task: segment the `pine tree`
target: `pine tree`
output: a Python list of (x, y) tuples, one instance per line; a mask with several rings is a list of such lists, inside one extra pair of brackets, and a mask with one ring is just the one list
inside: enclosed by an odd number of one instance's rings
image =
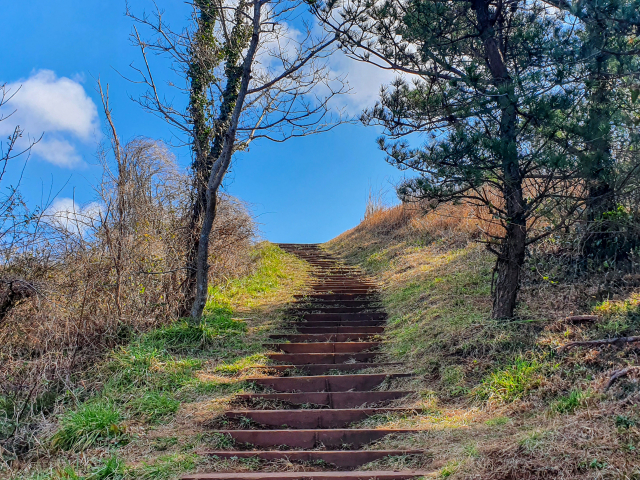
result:
[[(365, 123), (383, 125), (386, 136), (378, 141), (392, 164), (420, 174), (401, 185), (399, 193), (405, 200), (424, 199), (432, 203), (455, 200), (463, 200), (486, 208), (501, 225), (503, 233), (487, 239), (487, 246), (497, 257), (495, 269), (496, 276), (492, 317), (499, 319), (513, 317), (527, 246), (550, 231), (532, 234), (531, 228), (543, 210), (554, 210), (559, 223), (580, 203), (569, 186), (578, 166), (561, 142), (554, 141), (581, 95), (572, 76), (573, 56), (577, 50), (575, 36), (559, 22), (549, 6), (538, 1), (469, 0), (414, 0), (407, 2), (391, 0), (378, 4), (363, 0), (352, 3), (338, 11), (330, 5), (317, 6), (317, 12), (327, 27), (340, 32), (340, 40), (351, 56), (408, 74), (383, 90), (378, 104), (362, 116)], [(423, 146), (415, 147), (406, 137), (416, 133), (427, 139)]]

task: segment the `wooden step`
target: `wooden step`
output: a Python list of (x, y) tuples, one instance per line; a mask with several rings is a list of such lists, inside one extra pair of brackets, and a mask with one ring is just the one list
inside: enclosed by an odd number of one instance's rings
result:
[(294, 370), (304, 372), (308, 375), (325, 375), (329, 372), (348, 372), (359, 371), (374, 368), (389, 368), (398, 366), (401, 364), (393, 363), (364, 363), (356, 362), (358, 363), (336, 364), (317, 364), (295, 365), (274, 365), (255, 367), (251, 367), (249, 368), (266, 369), (277, 373), (286, 374)]
[(422, 477), (428, 474), (428, 472), (413, 471), (401, 471), (397, 472), (379, 471), (365, 471), (361, 472), (353, 471), (347, 472), (280, 472), (270, 473), (266, 472), (238, 473), (203, 473), (183, 476), (182, 479), (187, 480), (273, 480), (281, 479), (286, 480), (408, 480)]
[(378, 348), (381, 342), (368, 342), (363, 341), (359, 342), (330, 342), (308, 343), (288, 343), (266, 344), (264, 345), (273, 350), (294, 354), (315, 353), (358, 353), (372, 350)]
[(407, 413), (413, 410), (409, 408), (353, 408), (351, 409), (312, 409), (290, 410), (234, 410), (225, 412), (224, 416), (231, 419), (249, 419), (263, 426), (297, 429), (328, 429), (343, 428), (374, 415), (390, 413)]
[(348, 446), (354, 449), (358, 449), (365, 445), (389, 435), (396, 434), (408, 434), (420, 432), (419, 430), (411, 429), (324, 429), (292, 430), (217, 430), (211, 432), (229, 436), (238, 444), (245, 444), (263, 448), (284, 446), (292, 448), (312, 449), (321, 447), (330, 448), (344, 448)]
[(321, 451), (310, 451), (284, 450), (276, 451), (264, 450), (262, 451), (210, 451), (200, 452), (201, 455), (206, 455), (224, 459), (239, 458), (259, 458), (268, 461), (284, 459), (288, 461), (305, 462), (317, 462), (321, 461), (342, 468), (354, 468), (379, 459), (395, 456), (402, 456), (423, 454), (425, 451), (417, 450), (367, 450), (347, 451), (343, 450)]
[(315, 392), (293, 393), (248, 394), (238, 394), (234, 398), (241, 401), (251, 401), (256, 400), (275, 401), (282, 402), (293, 405), (300, 405), (307, 404), (321, 406), (325, 406), (336, 409), (342, 409), (355, 408), (367, 405), (377, 404), (403, 398), (414, 393), (413, 391), (350, 391), (346, 392)]
[(270, 335), (269, 338), (273, 339), (286, 340), (293, 343), (310, 343), (333, 342), (338, 342), (342, 343), (347, 342), (370, 340), (378, 335), (373, 333), (328, 333), (326, 334), (278, 334)]
[(341, 364), (355, 362), (363, 362), (372, 361), (380, 354), (373, 352), (369, 353), (305, 353), (295, 354), (281, 353), (267, 354), (266, 356), (271, 360), (278, 362), (297, 365), (314, 364), (327, 364), (325, 363)]
[(382, 373), (384, 374), (376, 373), (372, 374), (330, 375), (283, 377), (269, 377), (247, 378), (246, 380), (266, 388), (270, 388), (279, 392), (323, 392), (356, 391), (365, 391), (373, 389), (388, 380), (400, 378), (408, 378), (413, 376), (413, 374), (402, 373), (390, 374)]
[(298, 326), (297, 329), (300, 334), (347, 334), (352, 333), (359, 334), (357, 333), (379, 334), (383, 333), (386, 327), (382, 326), (360, 326), (362, 327), (354, 326), (337, 326), (329, 327), (331, 326), (318, 327)]

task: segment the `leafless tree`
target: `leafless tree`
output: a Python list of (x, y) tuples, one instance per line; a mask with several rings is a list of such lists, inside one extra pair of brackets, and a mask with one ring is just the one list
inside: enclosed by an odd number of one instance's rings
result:
[[(193, 151), (193, 176), (192, 213), (189, 227), (192, 249), (186, 264), (190, 273), (186, 285), (192, 319), (199, 320), (206, 302), (208, 283), (209, 235), (216, 216), (216, 202), (218, 193), (235, 152), (246, 149), (252, 141), (261, 138), (282, 142), (292, 138), (327, 131), (345, 120), (341, 112), (332, 113), (331, 101), (334, 97), (349, 92), (344, 78), (331, 72), (326, 63), (326, 57), (336, 50), (336, 35), (323, 32), (315, 34), (312, 24), (304, 21), (306, 4), (299, 0), (241, 0), (237, 2), (224, 2), (220, 0), (195, 0), (191, 25), (180, 31), (173, 30), (165, 21), (163, 13), (157, 6), (153, 14), (136, 16), (128, 9), (128, 15), (151, 32), (152, 39), (146, 41), (134, 27), (133, 42), (141, 51), (145, 67), (135, 69), (139, 76), (137, 80), (148, 87), (146, 93), (137, 100), (144, 108), (161, 117), (180, 132)], [(150, 53), (169, 57), (178, 76), (186, 81), (183, 87), (172, 85), (189, 97), (189, 106), (185, 109), (168, 101), (155, 80), (150, 63)], [(302, 32), (292, 26), (302, 25)]]

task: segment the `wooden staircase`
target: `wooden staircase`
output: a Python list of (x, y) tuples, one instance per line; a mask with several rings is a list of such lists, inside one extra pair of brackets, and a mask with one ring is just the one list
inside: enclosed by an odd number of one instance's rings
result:
[[(240, 429), (218, 430), (217, 433), (230, 436), (237, 445), (244, 445), (250, 449), (209, 451), (202, 453), (220, 458), (258, 458), (271, 461), (283, 459), (302, 462), (325, 462), (328, 471), (298, 472), (203, 473), (184, 476), (184, 480), (227, 479), (304, 479), (327, 480), (349, 479), (372, 480), (398, 480), (419, 478), (429, 473), (417, 471), (354, 471), (363, 464), (391, 456), (422, 454), (420, 450), (386, 450), (362, 449), (367, 445), (388, 435), (412, 433), (416, 430), (375, 428), (369, 429), (349, 428), (353, 424), (376, 414), (407, 411), (384, 405), (414, 393), (410, 391), (376, 390), (383, 382), (412, 375), (393, 372), (394, 364), (377, 362), (380, 335), (384, 333), (386, 314), (382, 309), (375, 283), (365, 278), (356, 270), (341, 263), (315, 245), (279, 244), (280, 248), (301, 258), (313, 266), (313, 280), (306, 295), (297, 295), (289, 315), (296, 328), (297, 333), (271, 336), (273, 343), (268, 346), (279, 353), (268, 355), (276, 365), (268, 369), (275, 376), (247, 379), (266, 389), (269, 393), (239, 394), (236, 398), (252, 408), (229, 411), (224, 415), (230, 420), (249, 421), (260, 429)], [(286, 405), (287, 409), (265, 409), (267, 403)], [(387, 373), (370, 373), (382, 370)]]

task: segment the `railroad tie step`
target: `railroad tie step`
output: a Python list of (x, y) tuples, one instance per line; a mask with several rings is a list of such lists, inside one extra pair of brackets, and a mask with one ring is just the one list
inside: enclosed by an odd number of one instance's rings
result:
[(276, 365), (252, 367), (256, 369), (265, 369), (271, 372), (286, 375), (296, 374), (298, 372), (304, 372), (305, 375), (312, 375), (343, 374), (340, 372), (353, 372), (369, 370), (375, 368), (379, 369), (384, 368), (386, 369), (399, 366), (401, 364), (393, 363), (370, 363), (354, 362), (356, 363), (336, 364), (315, 364), (293, 365)]
[(282, 353), (266, 354), (267, 358), (276, 362), (299, 365), (322, 363), (342, 364), (356, 362), (364, 362), (373, 361), (379, 354), (374, 351), (369, 353), (302, 353), (294, 354)]
[(268, 337), (272, 339), (285, 340), (294, 343), (314, 343), (337, 342), (343, 343), (346, 342), (352, 342), (367, 341), (375, 338), (380, 334), (374, 333), (355, 332), (351, 333), (335, 333), (313, 334), (306, 334), (302, 333), (298, 334), (275, 334)]
[(392, 379), (403, 378), (410, 378), (414, 374), (404, 373), (386, 374), (374, 373), (372, 374), (332, 375), (304, 376), (284, 377), (267, 377), (247, 378), (246, 380), (261, 386), (285, 393), (306, 392), (327, 392), (366, 391), (371, 390), (379, 386), (384, 382)]
[(396, 472), (382, 471), (350, 471), (348, 472), (263, 472), (241, 473), (203, 473), (183, 476), (183, 480), (273, 480), (277, 479), (290, 480), (406, 480), (423, 477), (430, 472), (410, 471), (400, 471)]
[(289, 410), (234, 410), (225, 412), (224, 416), (230, 419), (248, 419), (263, 426), (296, 429), (327, 429), (344, 428), (355, 422), (361, 421), (371, 416), (392, 413), (410, 413), (413, 409), (408, 408), (362, 408), (340, 409), (311, 409)]
[(373, 350), (379, 347), (381, 342), (367, 342), (363, 341), (357, 342), (337, 342), (317, 342), (311, 343), (307, 342), (301, 343), (285, 343), (265, 344), (265, 346), (274, 350), (292, 354), (305, 353), (359, 353)]
[(204, 451), (199, 454), (216, 457), (223, 459), (238, 458), (258, 458), (269, 461), (284, 459), (284, 460), (302, 462), (317, 462), (321, 461), (342, 468), (350, 468), (359, 467), (367, 463), (388, 457), (414, 455), (424, 454), (424, 451), (418, 450), (367, 450), (347, 451), (343, 450), (319, 451), (279, 450), (281, 451), (263, 450), (259, 451)]
[(335, 448), (345, 449), (346, 446), (352, 449), (359, 449), (366, 445), (379, 440), (390, 435), (404, 435), (418, 433), (417, 429), (390, 429), (378, 428), (376, 429), (298, 429), (294, 430), (288, 429), (256, 430), (214, 430), (212, 433), (229, 437), (234, 440), (236, 444), (251, 446), (255, 448), (278, 448), (285, 447), (298, 449)]
[(373, 405), (400, 399), (416, 393), (412, 391), (396, 390), (390, 391), (365, 391), (359, 392), (355, 391), (343, 392), (320, 392), (286, 393), (248, 394), (241, 394), (234, 397), (240, 401), (269, 401), (282, 402), (286, 404), (297, 405), (305, 405), (324, 406), (335, 409), (344, 409), (362, 407), (368, 405)]

